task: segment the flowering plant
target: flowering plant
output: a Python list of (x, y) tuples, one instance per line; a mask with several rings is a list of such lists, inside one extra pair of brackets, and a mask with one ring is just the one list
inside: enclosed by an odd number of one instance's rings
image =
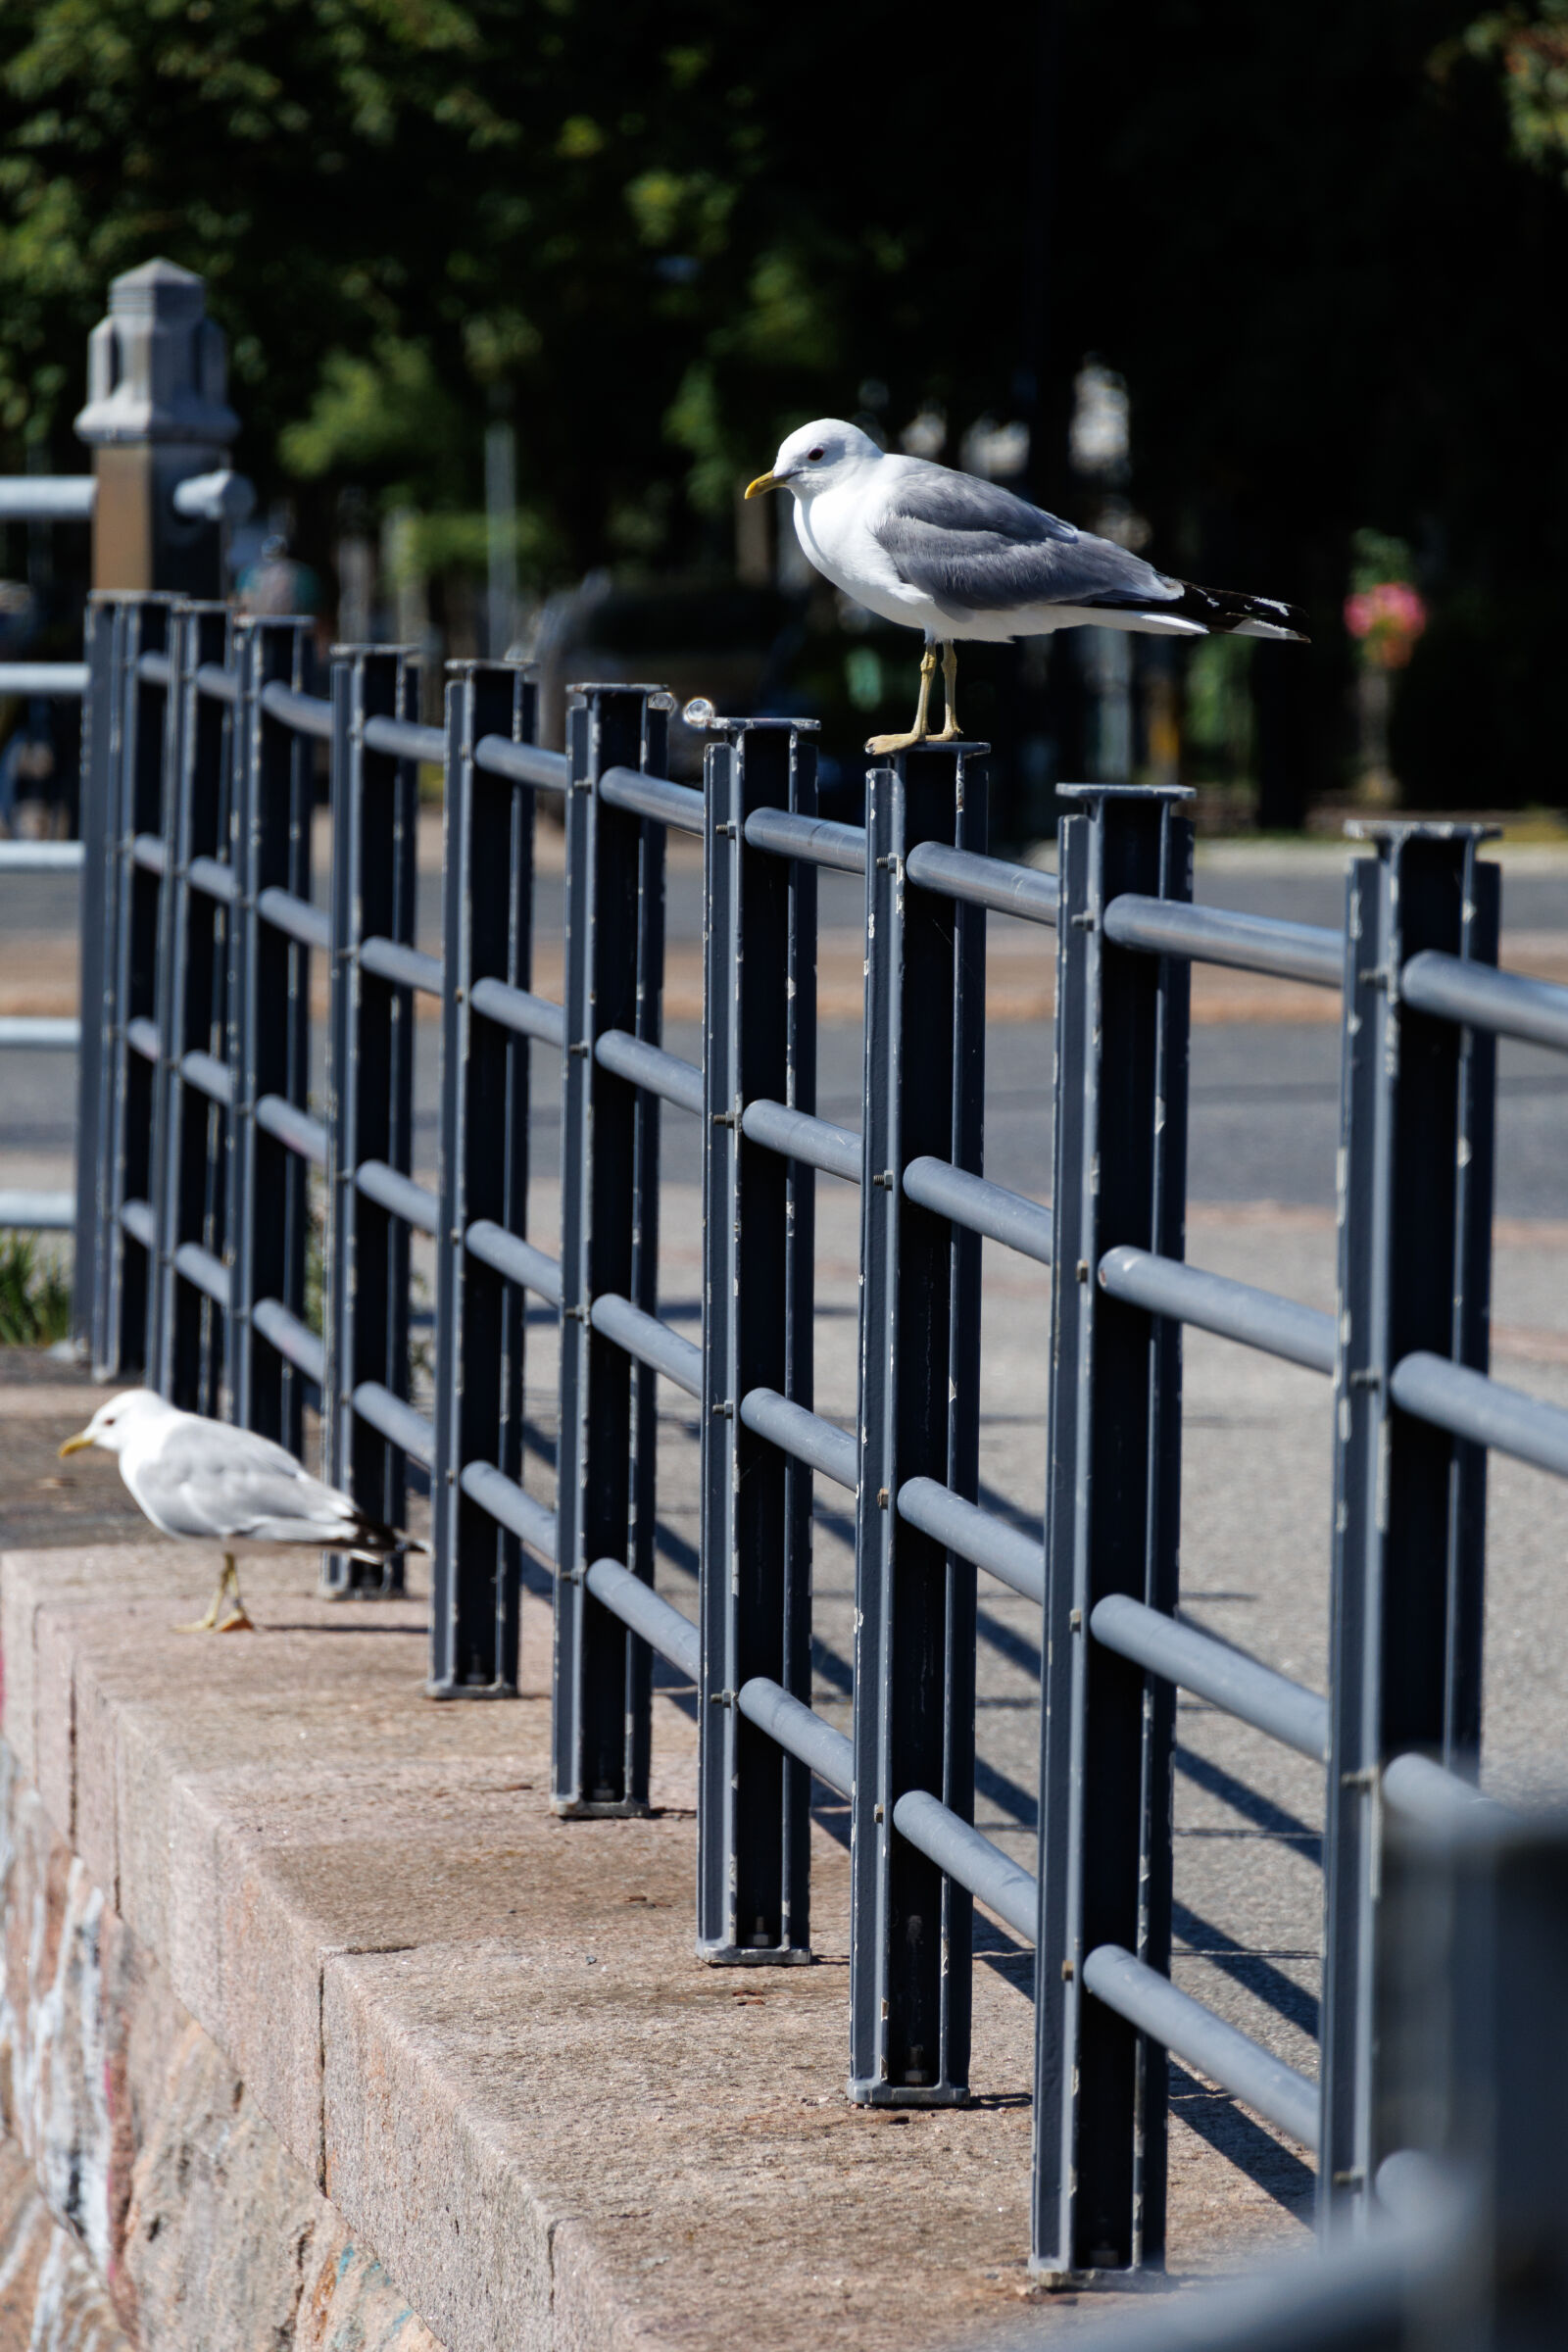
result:
[(1392, 669), (1405, 666), (1427, 624), (1427, 609), (1419, 593), (1405, 581), (1384, 580), (1348, 596), (1343, 610), (1348, 632), (1361, 644), (1366, 660), (1377, 668)]

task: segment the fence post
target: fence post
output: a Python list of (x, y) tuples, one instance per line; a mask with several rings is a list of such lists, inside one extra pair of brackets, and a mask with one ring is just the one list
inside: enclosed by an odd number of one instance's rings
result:
[(154, 1120), (154, 1211), (157, 1222), (157, 1290), (152, 1309), (152, 1385), (181, 1408), (218, 1415), (224, 1348), (214, 1333), (215, 1300), (182, 1274), (175, 1260), (181, 1245), (193, 1242), (220, 1260), (223, 1253), (227, 1179), (225, 1118), (221, 1105), (186, 1081), (182, 1062), (187, 1052), (222, 1059), (227, 1034), (225, 913), (214, 899), (189, 883), (190, 864), (197, 857), (225, 861), (229, 851), (231, 719), (227, 706), (198, 693), (194, 674), (203, 663), (224, 666), (230, 625), (226, 606), (190, 604), (175, 608), (172, 621), (172, 673), (165, 744), (164, 867), (159, 914), (157, 1107)]
[(1414, 1012), (1401, 1003), (1398, 977), (1408, 957), (1429, 948), (1494, 964), (1499, 917), (1499, 869), (1478, 858), (1485, 827), (1386, 825), (1364, 828), (1376, 854), (1353, 861), (1348, 879), (1342, 1067), (1339, 1354), (1336, 1370), (1335, 1527), (1331, 1619), (1331, 1743), (1325, 1850), (1325, 1981), (1322, 2034), (1323, 2127), (1318, 2212), (1325, 2228), (1364, 2211), (1376, 2163), (1376, 2045), (1379, 1775), (1400, 1749), (1425, 1749), (1473, 1778), (1480, 1742), (1486, 1451), (1400, 1412), (1389, 1400), (1389, 1375), (1403, 1356), (1421, 1348), (1482, 1371), (1488, 1366), (1495, 1049), (1492, 1036)]
[(595, 1041), (612, 1026), (659, 1042), (663, 932), (663, 827), (602, 801), (597, 779), (614, 764), (663, 771), (668, 698), (656, 688), (589, 685), (577, 690), (568, 714), (568, 757), (562, 1225), (563, 1316), (558, 1500), (560, 1546), (555, 1614), (553, 1803), (558, 1813), (575, 1817), (647, 1811), (652, 1661), (647, 1647), (587, 1592), (582, 1574), (601, 1556), (623, 1562), (647, 1583), (653, 1578), (654, 1375), (591, 1328), (592, 1301), (615, 1292), (652, 1313), (656, 1307), (658, 1118), (657, 1100), (598, 1064)]
[(491, 1020), (469, 1016), (474, 983), (493, 978), (524, 991), (531, 986), (535, 800), (533, 788), (476, 771), (472, 749), (487, 734), (532, 743), (536, 736), (537, 685), (514, 666), (464, 662), (449, 666), (443, 857), (443, 998), (440, 1218), (437, 1262), (436, 1450), (432, 1493), (433, 1573), (429, 1691), (442, 1697), (514, 1692), (517, 1682), (519, 1542), (465, 1493), (458, 1481), (468, 1462), (492, 1463), (511, 1481), (520, 1481), (526, 1311), (520, 1288), (467, 1252), (464, 1236), (481, 1218), (522, 1237), (527, 1227), (530, 1054), (528, 1041)]
[(855, 1675), (855, 1783), (852, 1806), (851, 2098), (868, 2104), (938, 2105), (968, 2099), (972, 1897), (893, 1831), (893, 1806), (906, 1791), (925, 1789), (968, 1822), (973, 1815), (975, 1568), (898, 1517), (897, 1495), (906, 1479), (930, 1476), (973, 1501), (978, 1469), (979, 1239), (903, 1197), (903, 1168), (927, 1153), (978, 1174), (982, 1165), (985, 914), (906, 883), (904, 860), (924, 840), (984, 852), (988, 808), (981, 747), (917, 751), (869, 772), (866, 832), (867, 970), (863, 1091)]
[(171, 691), (138, 676), (140, 655), (168, 651), (172, 598), (148, 596), (117, 606), (115, 705), (119, 743), (110, 760), (111, 803), (107, 823), (114, 956), (111, 1022), (99, 1135), (105, 1169), (100, 1194), (104, 1261), (99, 1377), (113, 1380), (131, 1367), (153, 1372), (157, 1360), (149, 1340), (156, 1258), (153, 1153), (161, 869), (137, 861), (137, 837), (161, 844)]
[[(405, 1221), (356, 1190), (357, 1171), (369, 1158), (408, 1175), (412, 1156), (413, 991), (362, 967), (360, 946), (370, 935), (413, 946), (416, 916), (417, 776), (412, 763), (366, 745), (364, 724), (371, 715), (416, 718), (417, 667), (408, 648), (335, 648), (333, 661), (331, 955), (329, 1048), (329, 1130), (323, 1444), (323, 1473), (372, 1515), (394, 1529), (406, 1525), (407, 1453), (356, 1411), (353, 1395), (362, 1382), (373, 1382), (404, 1402), (410, 1392), (409, 1231)], [(405, 1560), (399, 1550), (382, 1569), (335, 1553), (322, 1555), (325, 1591), (401, 1592)]]
[(1044, 1641), (1033, 2268), (1060, 2278), (1092, 2270), (1161, 2266), (1164, 2246), (1166, 2053), (1082, 1991), (1082, 1960), (1099, 1943), (1120, 1943), (1161, 1974), (1169, 1971), (1172, 1685), (1091, 1643), (1087, 1626), (1100, 1598), (1121, 1592), (1167, 1612), (1176, 1604), (1179, 1528), (1181, 1328), (1102, 1294), (1095, 1273), (1107, 1249), (1130, 1244), (1177, 1259), (1184, 1255), (1189, 965), (1108, 946), (1102, 929), (1104, 906), (1123, 892), (1191, 899), (1192, 825), (1177, 812), (1185, 791), (1090, 785), (1065, 789), (1082, 808), (1060, 824), (1054, 1156), (1054, 1250)]
[(310, 950), (262, 918), (258, 905), (262, 892), (274, 887), (310, 901), (314, 744), (265, 711), (261, 693), (273, 682), (305, 690), (312, 675), (311, 625), (304, 619), (265, 616), (241, 623), (236, 638), (239, 686), (234, 734), (234, 866), (238, 896), (231, 917), (230, 1004), (233, 1041), (230, 1166), (231, 1299), (228, 1321), (230, 1408), (235, 1422), (301, 1452), (306, 1376), (258, 1331), (252, 1318), (259, 1303), (273, 1298), (304, 1322), (310, 1203), (306, 1163), (257, 1121), (257, 1104), (270, 1095), (304, 1112), (310, 1096)]
[(112, 1123), (110, 1085), (115, 1063), (114, 983), (118, 970), (114, 926), (119, 908), (116, 828), (121, 719), (118, 702), (124, 617), (121, 605), (96, 595), (88, 599), (84, 632), (89, 680), (83, 709), (80, 831), (84, 854), (80, 895), (80, 1043), (77, 1077), (77, 1161), (73, 1291), (73, 1336), (87, 1347), (94, 1367), (104, 1367), (108, 1279), (112, 1255), (108, 1223), (109, 1168), (107, 1145)]
[(752, 1676), (766, 1676), (810, 1704), (811, 1471), (740, 1423), (738, 1402), (751, 1388), (767, 1387), (811, 1407), (814, 1171), (746, 1140), (740, 1114), (759, 1098), (814, 1112), (816, 869), (806, 861), (783, 859), (746, 845), (745, 820), (754, 808), (815, 814), (816, 731), (791, 721), (735, 721), (706, 754), (705, 1068), (701, 1596), (699, 1951), (710, 1963), (770, 1964), (809, 1959), (809, 1772), (738, 1713), (732, 1697)]

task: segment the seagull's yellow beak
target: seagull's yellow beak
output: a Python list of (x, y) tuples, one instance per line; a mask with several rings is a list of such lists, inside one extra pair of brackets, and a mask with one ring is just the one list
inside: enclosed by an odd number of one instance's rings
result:
[(754, 479), (747, 487), (744, 494), (746, 501), (782, 486), (773, 472), (769, 471)]
[(76, 1451), (90, 1447), (94, 1443), (92, 1436), (85, 1430), (69, 1438), (58, 1449), (60, 1458), (64, 1458)]

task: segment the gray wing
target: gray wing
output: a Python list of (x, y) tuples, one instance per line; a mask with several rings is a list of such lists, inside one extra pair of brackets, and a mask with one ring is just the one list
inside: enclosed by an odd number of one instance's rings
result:
[(870, 528), (906, 582), (928, 596), (951, 617), (1048, 604), (1139, 608), (1181, 600), (1184, 588), (1128, 551), (1077, 528), (990, 482), (932, 465), (906, 474), (897, 483), (889, 507)]
[(209, 1539), (252, 1534), (275, 1541), (327, 1542), (349, 1533), (359, 1520), (347, 1499), (305, 1471), (284, 1448), (253, 1433), (200, 1420), (175, 1426), (155, 1456), (138, 1468), (137, 1494), (155, 1523), (171, 1535)]

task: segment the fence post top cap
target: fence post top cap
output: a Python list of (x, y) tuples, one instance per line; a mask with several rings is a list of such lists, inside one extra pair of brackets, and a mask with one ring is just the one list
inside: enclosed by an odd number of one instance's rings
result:
[(1176, 804), (1192, 800), (1195, 796), (1194, 788), (1177, 785), (1134, 785), (1100, 783), (1058, 784), (1054, 788), (1059, 798), (1076, 801), (1119, 800), (1150, 804), (1164, 803)]
[(1344, 828), (1347, 839), (1365, 841), (1374, 845), (1396, 847), (1412, 840), (1480, 842), (1500, 837), (1504, 828), (1499, 824), (1474, 821), (1377, 819), (1354, 818), (1347, 821)]
[(117, 275), (110, 282), (109, 303), (111, 315), (118, 317), (155, 315), (187, 320), (202, 316), (205, 310), (205, 286), (202, 277), (160, 256)]

